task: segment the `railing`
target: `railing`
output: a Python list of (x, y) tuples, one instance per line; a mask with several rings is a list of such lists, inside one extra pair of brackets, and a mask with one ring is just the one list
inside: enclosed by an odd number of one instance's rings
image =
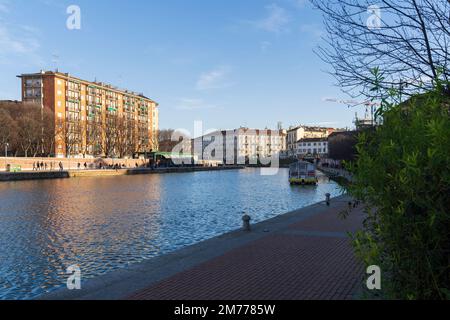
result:
[(352, 181), (353, 179), (353, 175), (349, 172), (348, 171), (343, 169), (333, 168), (328, 167), (318, 166), (318, 170), (322, 171), (323, 172), (327, 175), (331, 177), (339, 177), (347, 179), (348, 181)]

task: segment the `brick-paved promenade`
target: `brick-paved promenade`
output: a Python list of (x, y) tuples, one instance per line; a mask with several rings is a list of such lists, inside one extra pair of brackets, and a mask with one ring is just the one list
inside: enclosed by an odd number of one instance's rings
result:
[(199, 300), (204, 299), (255, 300), (337, 299), (350, 299), (355, 298), (364, 281), (365, 274), (361, 265), (356, 260), (346, 232), (354, 232), (361, 227), (364, 215), (361, 208), (355, 209), (347, 220), (341, 220), (337, 214), (347, 207), (349, 199), (345, 196), (331, 200), (331, 206), (327, 207), (324, 202), (294, 211), (254, 225), (251, 232), (239, 230), (181, 249), (175, 252), (153, 258), (117, 271), (82, 282), (82, 290), (69, 290), (64, 288), (40, 297), (40, 299), (161, 299)]
[(328, 209), (324, 207), (322, 211), (302, 221), (294, 223), (260, 238), (163, 280), (129, 296), (128, 299), (185, 300), (211, 299), (244, 300), (255, 299), (259, 300), (336, 299), (353, 299), (363, 281), (363, 267), (356, 261), (346, 232), (354, 232), (362, 226), (363, 213), (361, 208), (354, 210), (347, 220), (341, 220), (336, 214), (347, 206), (347, 201), (343, 198), (339, 204), (334, 204), (333, 208)]

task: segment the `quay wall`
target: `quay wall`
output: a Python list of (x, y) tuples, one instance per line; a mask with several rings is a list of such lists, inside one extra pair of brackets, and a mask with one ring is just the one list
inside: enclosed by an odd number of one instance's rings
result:
[(6, 173), (0, 173), (0, 181), (13, 181), (34, 180), (58, 179), (69, 178), (69, 172), (65, 171), (42, 171), (40, 172), (28, 172)]
[(8, 173), (4, 172), (0, 172), (0, 181), (17, 181), (28, 180), (51, 179), (77, 178), (86, 177), (117, 176), (131, 175), (154, 174), (176, 173), (197, 172), (210, 171), (233, 170), (243, 169), (246, 167), (240, 166), (228, 166), (226, 167), (181, 167), (152, 169), (146, 168), (129, 169), (109, 170), (80, 170), (58, 171), (37, 171), (15, 172)]

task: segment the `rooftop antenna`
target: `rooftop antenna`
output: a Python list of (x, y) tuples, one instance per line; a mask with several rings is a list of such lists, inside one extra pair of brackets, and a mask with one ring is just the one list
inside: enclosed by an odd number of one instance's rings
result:
[(58, 70), (59, 58), (60, 58), (58, 54), (57, 53), (53, 53), (52, 56), (52, 62), (54, 65), (56, 72), (58, 72)]

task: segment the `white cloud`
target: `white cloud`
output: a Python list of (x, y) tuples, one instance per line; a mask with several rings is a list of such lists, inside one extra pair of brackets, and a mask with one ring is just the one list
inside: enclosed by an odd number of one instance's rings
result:
[[(30, 63), (36, 65), (42, 65), (42, 60), (37, 53), (37, 52), (40, 47), (39, 34), (39, 30), (30, 26), (7, 23), (3, 20), (0, 19), (0, 63), (3, 64), (8, 63), (13, 59), (20, 58), (26, 63)], [(6, 13), (9, 11), (9, 7), (5, 1), (1, 1), (0, 4), (0, 13)]]
[(272, 4), (265, 7), (268, 12), (268, 16), (265, 18), (254, 23), (256, 27), (262, 30), (275, 33), (279, 33), (287, 31), (288, 29), (287, 27), (291, 20), (286, 10), (276, 4)]
[(201, 74), (197, 82), (196, 86), (197, 90), (206, 90), (223, 88), (228, 87), (232, 85), (227, 78), (231, 71), (231, 68), (226, 66), (222, 66), (212, 70), (208, 72)]
[(35, 51), (39, 48), (39, 41), (35, 37), (35, 36), (28, 31), (23, 29), (20, 35), (12, 35), (11, 30), (3, 25), (0, 25), (0, 54), (12, 53), (23, 54), (27, 54), (31, 53)]
[(191, 111), (196, 110), (200, 110), (215, 109), (219, 108), (216, 105), (208, 104), (202, 99), (190, 98), (182, 98), (178, 100), (178, 104), (176, 107), (177, 110)]

